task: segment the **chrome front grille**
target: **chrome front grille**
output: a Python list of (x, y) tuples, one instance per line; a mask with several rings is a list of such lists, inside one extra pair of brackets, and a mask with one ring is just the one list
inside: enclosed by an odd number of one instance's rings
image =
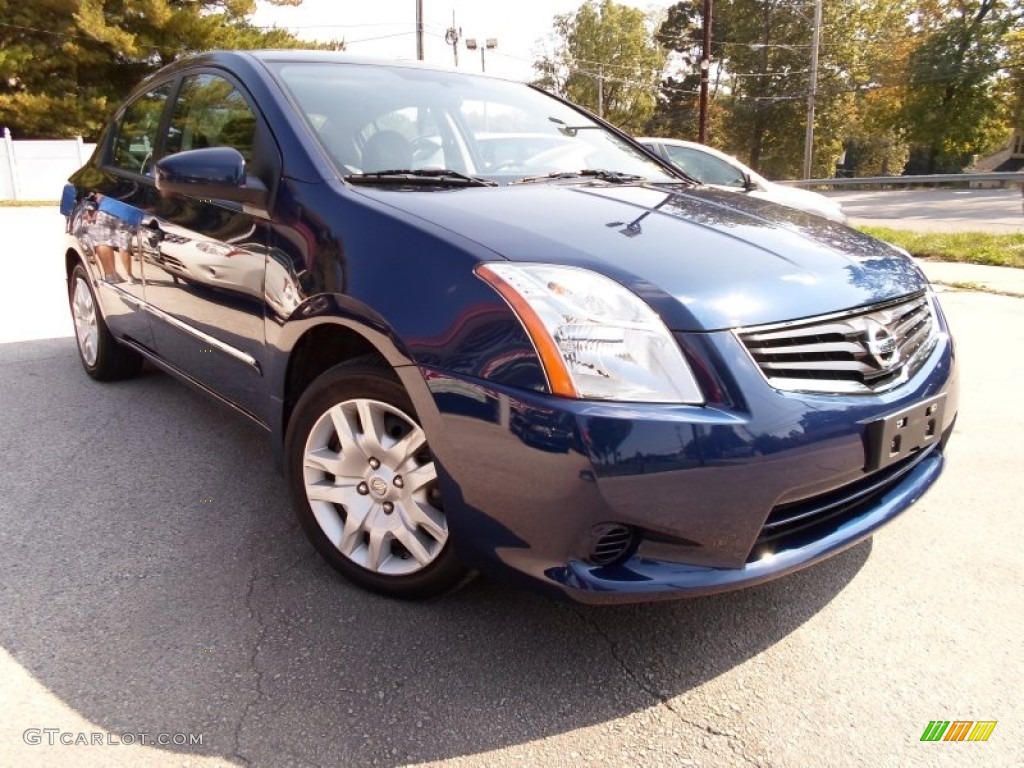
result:
[(737, 335), (772, 387), (782, 390), (838, 394), (861, 394), (882, 392), (900, 385), (917, 371), (934, 348), (939, 335), (931, 297), (923, 291), (908, 297), (847, 312), (791, 322), (736, 330)]

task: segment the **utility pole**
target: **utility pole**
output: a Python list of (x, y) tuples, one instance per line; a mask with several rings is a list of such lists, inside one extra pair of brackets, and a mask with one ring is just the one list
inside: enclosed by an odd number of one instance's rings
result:
[(698, 141), (706, 144), (707, 132), (709, 89), (709, 74), (711, 55), (712, 0), (704, 0), (703, 7), (702, 56), (700, 63), (700, 84), (699, 107)]
[(805, 148), (803, 168), (803, 179), (810, 179), (813, 163), (813, 154), (815, 111), (821, 25), (822, 21), (822, 0), (815, 0), (815, 5), (811, 57), (810, 78), (809, 83)]
[(423, 0), (416, 0), (416, 31), (417, 53), (417, 60), (424, 60), (424, 35), (423, 12)]
[(454, 9), (453, 11), (452, 18), (453, 22), (451, 27), (446, 31), (445, 40), (446, 43), (452, 46), (454, 59), (454, 66), (458, 68), (458, 43), (462, 32), (461, 28), (456, 28)]
[(598, 113), (599, 117), (604, 118), (604, 81), (603, 68), (599, 67), (598, 74)]

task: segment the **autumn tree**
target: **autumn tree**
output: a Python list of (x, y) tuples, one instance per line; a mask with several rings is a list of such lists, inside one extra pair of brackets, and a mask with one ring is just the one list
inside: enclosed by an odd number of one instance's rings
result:
[[(248, 20), (255, 9), (255, 0), (140, 0), (131, 3), (115, 0), (0, 0), (0, 122), (18, 138), (95, 137), (110, 112), (143, 77), (184, 55), (210, 49), (318, 47), (283, 30), (255, 28)], [(276, 4), (297, 5), (302, 0), (268, 0)], [(330, 43), (320, 47), (340, 47), (344, 44)]]
[(1004, 40), (1007, 53), (1006, 68), (1009, 74), (1006, 84), (1006, 99), (1010, 108), (1011, 124), (1016, 136), (1024, 136), (1024, 29), (1016, 29), (1008, 34)]
[(658, 83), (667, 55), (652, 39), (648, 16), (643, 11), (608, 0), (587, 0), (576, 12), (556, 16), (554, 20), (554, 49), (534, 64), (539, 76), (537, 84), (596, 112), (603, 112), (605, 118), (625, 131), (640, 133), (655, 109)]
[[(724, 107), (729, 113), (724, 132), (717, 139), (724, 147), (748, 161), (753, 167), (772, 177), (793, 177), (799, 174), (802, 157), (809, 74), (812, 6), (777, 0), (724, 0), (715, 4), (715, 24), (723, 23), (731, 32), (727, 41), (713, 33), (715, 39), (720, 40), (718, 56), (725, 59), (729, 78), (729, 88), (715, 104), (715, 110)], [(823, 102), (818, 108), (826, 112)]]
[(850, 113), (842, 134), (846, 163), (859, 176), (900, 175), (910, 154), (902, 107), (907, 99), (906, 70), (910, 55), (916, 45), (911, 20), (918, 4), (917, 0), (890, 0), (886, 3), (848, 4), (839, 20), (842, 25), (856, 32), (835, 41), (839, 48), (830, 51), (831, 66), (840, 67), (844, 75), (838, 85), (851, 94)]
[[(700, 63), (702, 58), (703, 0), (683, 0), (670, 6), (654, 35), (655, 41), (666, 51), (667, 59), (665, 71), (660, 84), (656, 107), (645, 132), (651, 135), (689, 139), (695, 139), (699, 134), (699, 94), (701, 79)], [(712, 47), (709, 94), (712, 100), (717, 95), (723, 72), (723, 58), (715, 56)], [(714, 137), (722, 112), (712, 110), (708, 115), (709, 136)], [(715, 33), (718, 39), (728, 39), (729, 32), (722, 22), (715, 22)]]
[[(806, 129), (814, 3), (788, 0), (716, 0), (712, 33), (712, 120), (711, 143), (737, 155), (771, 177), (794, 178), (802, 169)], [(816, 115), (811, 175), (831, 176), (844, 150), (854, 147), (865, 163), (900, 170), (906, 157), (906, 141), (899, 112), (905, 92), (897, 89), (910, 48), (909, 19), (913, 10), (911, 0), (864, 2), (860, 0), (831, 0), (824, 4), (815, 106)], [(700, 18), (695, 6), (687, 15), (689, 30), (680, 37), (693, 46)], [(699, 62), (699, 50), (691, 48), (690, 60)], [(668, 104), (671, 98), (664, 91), (660, 104)], [(673, 18), (671, 9), (661, 32)]]
[(1000, 76), (1006, 35), (1024, 20), (1024, 8), (1018, 0), (933, 0), (920, 15), (917, 27), (921, 42), (910, 57), (907, 74), (908, 94), (903, 115), (910, 139), (917, 149), (912, 170), (925, 173), (960, 170), (973, 154), (992, 150), (1007, 138), (1007, 104), (1000, 94)]

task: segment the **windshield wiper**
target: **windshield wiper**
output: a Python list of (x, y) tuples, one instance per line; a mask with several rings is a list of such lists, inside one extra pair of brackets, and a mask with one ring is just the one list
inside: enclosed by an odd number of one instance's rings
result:
[(619, 172), (603, 169), (584, 169), (577, 171), (558, 171), (546, 174), (525, 177), (509, 182), (513, 184), (520, 184), (565, 179), (591, 178), (616, 183), (633, 183), (639, 181), (643, 181), (645, 177), (633, 174)]
[(351, 183), (360, 184), (455, 186), (498, 186), (497, 182), (485, 178), (467, 175), (450, 169), (427, 168), (429, 169), (396, 169), (346, 175), (345, 179)]

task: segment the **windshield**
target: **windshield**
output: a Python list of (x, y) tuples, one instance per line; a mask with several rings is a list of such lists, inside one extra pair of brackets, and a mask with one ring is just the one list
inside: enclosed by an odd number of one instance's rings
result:
[(333, 63), (276, 63), (272, 67), (343, 176), (354, 177), (391, 171), (447, 170), (504, 183), (549, 174), (572, 174), (583, 171), (604, 171), (659, 182), (679, 181), (652, 160), (576, 110), (524, 84), (483, 77), (398, 66)]

